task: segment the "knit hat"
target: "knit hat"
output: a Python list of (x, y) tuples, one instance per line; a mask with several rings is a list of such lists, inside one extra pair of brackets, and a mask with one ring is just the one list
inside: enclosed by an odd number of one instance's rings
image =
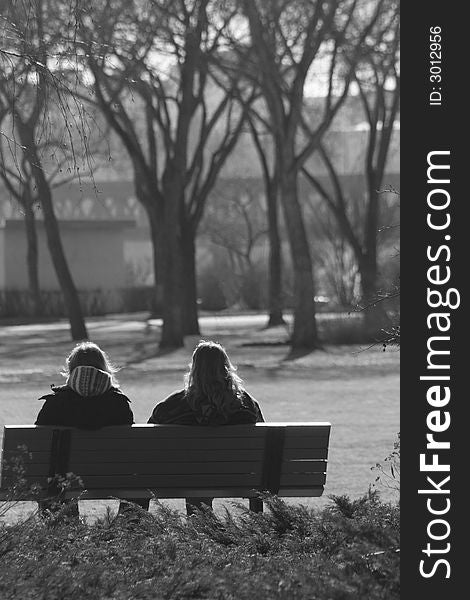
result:
[(77, 366), (70, 374), (65, 384), (68, 386), (81, 396), (89, 397), (103, 394), (112, 387), (112, 378), (110, 374), (106, 372), (91, 366)]

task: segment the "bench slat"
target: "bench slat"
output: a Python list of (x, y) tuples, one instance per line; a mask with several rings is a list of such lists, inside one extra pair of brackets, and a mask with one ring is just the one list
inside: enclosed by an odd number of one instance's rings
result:
[[(240, 438), (217, 438), (205, 440), (203, 439), (186, 439), (183, 444), (182, 440), (168, 438), (166, 439), (140, 439), (130, 440), (108, 439), (97, 439), (93, 441), (93, 444), (88, 440), (77, 438), (72, 433), (71, 448), (71, 452), (89, 451), (94, 450), (99, 451), (104, 450), (113, 452), (123, 450), (130, 449), (154, 453), (167, 450), (180, 450), (184, 448), (188, 450), (198, 450), (205, 449), (213, 451), (236, 449), (240, 447)], [(30, 440), (26, 445), (28, 451), (33, 452), (41, 451), (42, 452), (49, 451), (51, 440)], [(247, 449), (264, 448), (264, 438), (249, 438), (243, 440), (243, 448)], [(15, 451), (18, 445), (15, 441), (13, 445), (9, 439), (5, 447), (5, 451)]]
[(51, 439), (52, 435), (53, 427), (49, 427), (33, 426), (29, 427), (17, 426), (4, 426), (4, 439), (12, 442), (12, 443), (16, 442), (15, 445), (24, 443), (25, 440), (33, 439), (42, 440)]
[(281, 468), (281, 474), (292, 473), (315, 473), (319, 472), (322, 473), (326, 472), (327, 462), (323, 460), (307, 460), (287, 461), (283, 460)]
[[(204, 450), (197, 449), (189, 450), (162, 450), (157, 453), (144, 450), (120, 449), (111, 451), (103, 450), (86, 450), (74, 451), (73, 458), (75, 462), (84, 464), (89, 463), (110, 463), (121, 461), (141, 463), (154, 463), (156, 458), (159, 462), (172, 463), (186, 462), (191, 460), (196, 462), (201, 461), (221, 462), (234, 460), (247, 461), (259, 460), (263, 450), (259, 448), (251, 449), (242, 448), (238, 449), (218, 450), (216, 454), (212, 449)], [(49, 464), (50, 455), (49, 451), (34, 451), (34, 462)], [(9, 451), (5, 453), (5, 459), (8, 460), (17, 455), (17, 452)]]
[[(113, 463), (109, 463), (105, 470), (106, 475), (111, 475), (144, 474), (155, 475), (170, 474), (181, 475), (185, 474), (192, 475), (212, 473), (224, 474), (225, 473), (254, 473), (261, 470), (261, 461), (253, 462), (254, 461), (245, 462), (212, 462), (160, 463), (155, 464), (147, 462), (145, 463), (123, 462), (117, 461)], [(90, 475), (99, 475), (103, 473), (104, 469), (100, 463), (90, 463), (82, 464), (71, 461), (67, 471), (82, 477)], [(48, 475), (48, 466), (44, 463), (30, 465), (27, 469), (26, 474), (28, 477)]]
[(176, 439), (180, 440), (189, 439), (203, 439), (236, 438), (257, 438), (264, 439), (266, 434), (266, 430), (253, 427), (248, 430), (242, 426), (222, 426), (217, 428), (186, 426), (179, 426), (175, 431), (175, 427), (157, 426), (149, 426), (149, 428), (119, 427), (107, 427), (97, 430), (74, 430), (74, 436), (76, 439), (93, 441), (93, 440), (102, 439), (125, 441), (129, 440)]
[[(99, 488), (123, 488), (136, 487), (161, 489), (171, 487), (184, 487), (191, 486), (203, 488), (215, 486), (235, 486), (233, 487), (247, 486), (257, 487), (261, 486), (261, 479), (260, 474), (242, 473), (232, 473), (230, 474), (186, 474), (182, 475), (172, 474), (155, 475), (151, 474), (145, 475), (141, 474), (135, 475), (81, 475), (84, 487), (92, 489)], [(326, 473), (289, 473), (281, 475), (280, 488), (291, 486), (313, 486), (324, 485), (326, 478)], [(27, 485), (37, 484), (43, 487), (47, 487), (47, 477), (25, 477)], [(3, 487), (8, 487), (12, 482), (11, 477), (4, 477)]]
[[(92, 490), (82, 491), (70, 491), (65, 494), (66, 498), (78, 497), (82, 500), (124, 498), (150, 498), (155, 496), (157, 499), (184, 498), (188, 496), (195, 497), (234, 498), (243, 498), (256, 497), (258, 491), (250, 487), (228, 487), (224, 488), (205, 488), (202, 490), (198, 488), (167, 488), (163, 490), (152, 490), (152, 494), (145, 489), (125, 488), (112, 488), (104, 489), (96, 488)], [(281, 493), (282, 497), (317, 497), (322, 495), (324, 490), (324, 486), (308, 487), (290, 487), (282, 488)], [(8, 495), (2, 490), (0, 490), (0, 499), (8, 499)], [(22, 499), (31, 499), (29, 496)]]
[[(108, 439), (99, 439), (93, 440), (93, 447), (90, 440), (79, 438), (72, 436), (71, 448), (73, 452), (93, 449), (100, 449), (115, 450), (130, 448), (150, 451), (177, 450), (183, 448), (194, 450), (203, 449), (223, 450), (240, 448), (240, 438), (235, 438), (227, 437), (203, 439), (187, 438), (183, 440), (171, 438), (163, 439), (156, 438), (128, 440)], [(299, 438), (285, 439), (285, 449), (318, 448), (327, 448), (328, 444), (328, 438), (310, 438), (303, 437)], [(243, 439), (243, 448), (264, 448), (264, 438), (258, 437)]]
[[(106, 488), (110, 487), (123, 488), (129, 487), (158, 488), (190, 486), (199, 487), (222, 486), (256, 486), (260, 484), (261, 479), (260, 474), (186, 474), (182, 475), (172, 474), (154, 475), (150, 474), (146, 475), (133, 475), (129, 474), (115, 475), (80, 475), (85, 488)], [(47, 485), (47, 477), (26, 477), (25, 479), (28, 484), (37, 483), (42, 486)], [(5, 479), (6, 486), (11, 481), (10, 477)]]
[(304, 448), (300, 449), (296, 448), (286, 448), (285, 446), (283, 455), (285, 460), (313, 459), (326, 459), (328, 456), (328, 448)]
[[(244, 473), (261, 472), (262, 461), (242, 461), (238, 460), (228, 461), (209, 461), (197, 462), (191, 461), (167, 463), (161, 463), (129, 461), (129, 457), (121, 461), (118, 456), (116, 461), (107, 463), (106, 475), (129, 474), (191, 474), (189, 475), (212, 473)], [(303, 461), (283, 461), (281, 474), (305, 473), (326, 473), (326, 461)], [(103, 472), (103, 463), (98, 461), (83, 463), (72, 460), (68, 466), (68, 471), (82, 477), (89, 475), (98, 475)], [(49, 463), (41, 463), (36, 462), (24, 465), (25, 477), (47, 477), (49, 473)]]
[[(111, 451), (103, 450), (86, 450), (74, 451), (74, 460), (78, 463), (106, 463), (120, 461), (124, 461), (141, 463), (148, 462), (154, 463), (156, 456), (159, 461), (171, 463), (185, 462), (189, 460), (200, 461), (207, 461), (258, 460), (260, 455), (260, 449), (233, 448), (226, 450), (218, 450), (216, 454), (212, 449), (174, 450), (161, 450), (156, 454), (145, 450), (119, 449)], [(284, 450), (284, 461), (320, 459), (326, 459), (328, 453), (326, 448), (288, 449)], [(34, 451), (34, 463), (39, 463), (49, 464), (50, 453), (48, 449), (41, 451)], [(4, 460), (8, 461), (19, 455), (17, 451), (6, 450), (4, 454)]]
[[(260, 472), (262, 461), (217, 461), (162, 463), (143, 462), (129, 461), (129, 456), (125, 462), (117, 460), (106, 464), (106, 475), (127, 474), (191, 474), (189, 475), (212, 473), (245, 473)], [(305, 473), (326, 473), (326, 461), (283, 461), (281, 474)], [(103, 472), (103, 463), (97, 461), (86, 463), (71, 461), (67, 471), (79, 476), (98, 475)], [(49, 463), (35, 463), (24, 465), (25, 477), (47, 477), (49, 473)]]
[(20, 441), (17, 435), (11, 437), (8, 435), (4, 435), (3, 444), (3, 453), (5, 456), (7, 452), (16, 453), (14, 455), (23, 454), (23, 452), (38, 451), (42, 451), (49, 452), (50, 450), (52, 438), (52, 431), (51, 434), (48, 438), (44, 436), (38, 436), (37, 439), (32, 436), (25, 440)]
[[(269, 424), (260, 423), (251, 426), (239, 425), (212, 427), (206, 427), (159, 425), (142, 425), (105, 427), (95, 430), (57, 427), (61, 429), (71, 429), (77, 437), (85, 439), (109, 438), (126, 439), (141, 439), (157, 437), (162, 438), (209, 438), (240, 437), (244, 438), (253, 437), (265, 437)], [(23, 443), (30, 439), (51, 439), (53, 426), (25, 427), (5, 426), (8, 439), (18, 443)], [(331, 426), (319, 425), (314, 427), (306, 425), (292, 426), (286, 427), (286, 439), (297, 437), (328, 437)]]
[[(124, 439), (114, 438), (97, 438), (93, 439), (77, 437), (73, 431), (72, 436), (72, 451), (108, 450), (112, 451), (129, 448), (134, 450), (149, 451), (179, 450), (183, 447), (191, 450), (210, 449), (219, 450), (236, 449), (240, 447), (240, 438), (225, 437), (204, 439), (192, 438), (179, 439), (171, 438)], [(291, 438), (285, 437), (285, 450), (312, 449), (326, 449), (328, 445), (328, 438), (322, 437), (297, 437)], [(26, 440), (22, 445), (26, 447), (29, 452), (44, 451), (49, 451), (51, 438)], [(243, 440), (243, 449), (264, 448), (264, 437), (251, 437)], [(16, 451), (19, 444), (17, 440), (12, 440), (8, 438), (5, 444), (5, 451)]]
[[(240, 487), (230, 487), (228, 488), (205, 488), (203, 490), (195, 488), (168, 488), (164, 490), (152, 490), (157, 499), (196, 497), (233, 498), (243, 498), (256, 497), (258, 491), (252, 488)], [(118, 498), (150, 498), (154, 495), (143, 489), (97, 489), (83, 492), (79, 495), (81, 499)], [(321, 496), (324, 490), (323, 486), (312, 487), (283, 488), (282, 495), (292, 497), (312, 497)], [(78, 493), (67, 493), (65, 497), (74, 497)]]
[[(99, 439), (95, 440), (92, 447), (89, 440), (72, 438), (71, 447), (71, 452), (89, 450), (93, 447), (95, 450), (123, 450), (130, 448), (137, 450), (152, 452), (156, 454), (165, 450), (181, 450), (182, 448), (190, 450), (195, 450), (206, 449), (214, 451), (236, 449), (240, 447), (240, 438), (216, 438), (204, 440), (205, 439), (189, 439), (181, 440), (168, 438), (166, 439), (137, 439), (133, 440), (103, 439)], [(243, 440), (243, 447), (250, 449), (256, 448), (261, 449), (264, 447), (264, 439), (260, 438), (249, 438)]]
[(284, 445), (284, 449), (300, 449), (323, 448), (327, 449), (328, 445), (328, 437), (314, 437), (310, 438), (306, 437), (296, 437), (290, 438), (286, 436)]
[(296, 486), (309, 486), (324, 485), (326, 478), (326, 473), (288, 473), (281, 475), (281, 487)]

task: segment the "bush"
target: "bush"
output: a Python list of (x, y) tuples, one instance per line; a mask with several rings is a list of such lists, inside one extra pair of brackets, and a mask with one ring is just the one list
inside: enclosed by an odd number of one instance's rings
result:
[(393, 449), (387, 457), (380, 463), (378, 463), (371, 469), (376, 471), (378, 474), (375, 480), (376, 485), (380, 485), (389, 489), (393, 490), (398, 493), (400, 492), (400, 460), (401, 456), (400, 439), (400, 432), (398, 432), (397, 437), (394, 443)]
[[(156, 291), (154, 286), (141, 285), (125, 288), (110, 290), (104, 290), (98, 289), (79, 292), (79, 298), (84, 316), (101, 316), (110, 313), (137, 312), (148, 311), (158, 315), (163, 307), (157, 305)], [(35, 315), (33, 299), (30, 292), (17, 290), (0, 291), (0, 318), (36, 317), (53, 318), (65, 318), (67, 314), (63, 296), (61, 291), (41, 291), (41, 315)]]
[(356, 501), (344, 496), (332, 499), (332, 504), (321, 512), (302, 506), (289, 506), (277, 497), (265, 496), (267, 511), (260, 515), (238, 506), (237, 516), (228, 510), (221, 516), (206, 510), (188, 518), (159, 504), (155, 513), (148, 513), (135, 506), (135, 512), (113, 518), (110, 514), (94, 525), (88, 526), (81, 522), (38, 520), (12, 532), (8, 543), (0, 542), (0, 598), (38, 598), (80, 600), (103, 598), (123, 599), (198, 598), (249, 599), (253, 598), (310, 599), (391, 599), (399, 597), (399, 512), (396, 506), (382, 503), (376, 493), (370, 493)]

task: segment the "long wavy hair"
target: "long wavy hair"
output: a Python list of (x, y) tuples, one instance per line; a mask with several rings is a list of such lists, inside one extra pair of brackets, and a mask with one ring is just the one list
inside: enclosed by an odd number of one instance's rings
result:
[(225, 350), (220, 344), (210, 341), (200, 341), (194, 350), (188, 372), (185, 376), (185, 398), (192, 410), (196, 413), (198, 421), (202, 423), (215, 420), (222, 422), (227, 422), (229, 416), (241, 407), (244, 390), (242, 380), (236, 373), (236, 368), (232, 364)]
[(92, 342), (81, 342), (75, 346), (66, 359), (65, 366), (61, 374), (67, 378), (74, 369), (79, 366), (91, 366), (106, 372), (111, 376), (111, 380), (113, 387), (118, 387), (119, 383), (115, 375), (119, 369), (110, 360), (106, 352), (101, 349), (98, 345)]

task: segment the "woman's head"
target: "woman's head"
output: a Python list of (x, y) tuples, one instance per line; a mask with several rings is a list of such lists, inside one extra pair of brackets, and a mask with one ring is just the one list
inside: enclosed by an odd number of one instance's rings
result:
[(210, 341), (200, 341), (193, 353), (189, 370), (185, 378), (185, 386), (186, 398), (192, 409), (198, 412), (216, 412), (225, 418), (236, 408), (239, 407), (243, 393), (242, 380), (236, 375), (236, 369), (232, 364), (225, 350), (220, 344)]
[(67, 378), (77, 366), (90, 366), (105, 372), (111, 376), (112, 381), (112, 385), (117, 387), (118, 383), (115, 374), (118, 370), (111, 362), (107, 354), (96, 344), (92, 342), (81, 342), (75, 346), (67, 358), (65, 368), (62, 374)]

